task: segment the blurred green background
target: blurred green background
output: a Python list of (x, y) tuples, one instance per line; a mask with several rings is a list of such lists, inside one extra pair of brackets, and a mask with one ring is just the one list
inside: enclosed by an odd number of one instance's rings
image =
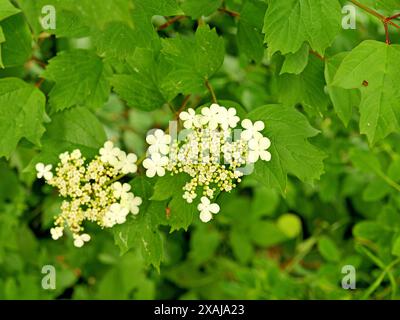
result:
[[(308, 63), (316, 68), (317, 86), (322, 95), (320, 102), (326, 105), (324, 116), (307, 112), (303, 75), (278, 75), (285, 57), (278, 54), (269, 57), (261, 31), (267, 3), (263, 1), (227, 0), (212, 9), (205, 19), (186, 17), (157, 32), (160, 38), (174, 37), (178, 34), (191, 35), (199, 23), (208, 23), (224, 40), (226, 53), (223, 66), (211, 80), (218, 99), (235, 101), (249, 111), (259, 106), (283, 100), (290, 104), (295, 104), (307, 115), (310, 123), (322, 133), (313, 139), (313, 143), (326, 152), (325, 172), (319, 181), (310, 185), (290, 176), (285, 195), (263, 186), (249, 175), (234, 192), (219, 196), (221, 211), (211, 223), (205, 224), (196, 219), (189, 229), (172, 232), (166, 227), (161, 227), (164, 253), (160, 269), (146, 265), (139, 248), (133, 248), (122, 256), (111, 232), (87, 225), (93, 240), (81, 249), (75, 248), (70, 239), (52, 240), (49, 233), (53, 218), (57, 214), (60, 201), (52, 189), (35, 179), (34, 172), (25, 169), (38, 151), (29, 141), (22, 140), (9, 159), (0, 158), (0, 299), (366, 299), (398, 299), (400, 242), (400, 196), (397, 188), (400, 181), (400, 136), (395, 133), (369, 150), (366, 138), (359, 134), (357, 113), (353, 112), (349, 125), (345, 127), (332, 108), (330, 99), (325, 93), (324, 63), (311, 54)], [(0, 71), (0, 77), (18, 77), (37, 85), (47, 94), (53, 85), (47, 81), (41, 82), (40, 77), (49, 60), (61, 51), (73, 48), (93, 49), (91, 38), (58, 35), (42, 34), (37, 25), (35, 1), (22, 0), (12, 2), (22, 8), (22, 14), (3, 20), (0, 24), (5, 29), (9, 19), (22, 19), (33, 45), (28, 54), (22, 55), (23, 63), (10, 64)], [(146, 149), (145, 134), (153, 127), (166, 128), (173, 115), (168, 106), (149, 112), (129, 107), (113, 92), (105, 105), (93, 111), (104, 127), (109, 138), (127, 151), (143, 155)], [(325, 56), (350, 50), (365, 39), (385, 40), (383, 25), (376, 18), (357, 10), (357, 30), (342, 30)], [(41, 285), (44, 265), (53, 265), (56, 269), (56, 290), (44, 290)], [(344, 290), (341, 285), (344, 265), (353, 265), (356, 270), (356, 290)], [(211, 101), (206, 89), (203, 94), (192, 95), (187, 106), (196, 107)], [(167, 22), (168, 18), (157, 16), (152, 19), (155, 29)], [(185, 97), (179, 95), (171, 104), (176, 111)], [(239, 19), (217, 8), (227, 8), (242, 15)], [(392, 43), (400, 43), (400, 33), (393, 31), (391, 35)], [(82, 26), (72, 19), (70, 29), (75, 30)], [(368, 5), (374, 6), (375, 1), (363, 1)], [(15, 39), (24, 39), (21, 35), (14, 33)], [(95, 20), (97, 10), (95, 5), (92, 15)], [(118, 67), (118, 62), (111, 59), (111, 63)]]

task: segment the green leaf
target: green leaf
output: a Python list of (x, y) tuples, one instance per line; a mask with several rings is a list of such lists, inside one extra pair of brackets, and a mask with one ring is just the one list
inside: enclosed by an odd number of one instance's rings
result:
[(181, 173), (182, 174), (175, 175), (167, 174), (163, 176), (158, 178), (155, 184), (154, 188), (154, 192), (150, 200), (159, 201), (167, 200), (174, 196), (182, 195), (184, 184), (189, 181), (189, 176), (185, 174)]
[(80, 149), (83, 155), (88, 158), (92, 157), (98, 153), (100, 147), (104, 144), (106, 137), (103, 126), (98, 120), (87, 108), (81, 107), (76, 107), (54, 114), (50, 124), (46, 127), (47, 131), (43, 137), (41, 153), (33, 159), (29, 167), (30, 169), (38, 162), (53, 164), (59, 163), (58, 155), (66, 151), (72, 151), (75, 149)]
[[(324, 55), (325, 49), (330, 46), (336, 36), (340, 32), (341, 26), (341, 8), (340, 3), (336, 0), (332, 0), (328, 1), (324, 0), (269, 0), (268, 9), (265, 16), (263, 32), (265, 33), (265, 41), (268, 45), (271, 54), (279, 51), (284, 54), (297, 52), (302, 46), (305, 41), (309, 43), (312, 49), (322, 55)], [(290, 34), (290, 39), (287, 38)]]
[(267, 105), (254, 110), (247, 116), (254, 121), (261, 120), (265, 122), (265, 128), (264, 133), (271, 141), (270, 151), (272, 155), (271, 162), (260, 161), (256, 163), (254, 175), (261, 183), (270, 188), (278, 188), (281, 192), (285, 192), (288, 174), (293, 174), (303, 181), (310, 182), (319, 178), (323, 172), (323, 159), (326, 157), (324, 153), (311, 144), (308, 139), (318, 134), (317, 130), (311, 127), (306, 118), (294, 108), (281, 105)]
[(374, 178), (376, 179), (372, 179), (363, 192), (363, 200), (366, 201), (378, 201), (382, 199), (390, 193), (391, 189), (389, 185), (382, 179), (378, 178)]
[(0, 147), (0, 157), (4, 156), (9, 157), (16, 147), (19, 141), (24, 137), (36, 145), (40, 145), (40, 139), (45, 130), (43, 123), (45, 112), (45, 97), (43, 93), (32, 85), (28, 84), (21, 80), (16, 78), (5, 78), (0, 80), (0, 134), (1, 138)]
[(0, 22), (0, 27), (3, 32), (3, 37), (0, 37), (6, 41), (2, 43), (0, 38), (1, 54), (2, 60), (5, 67), (11, 67), (20, 66), (24, 64), (30, 57), (32, 53), (32, 37), (28, 26), (22, 14), (17, 14), (19, 15), (14, 15)]
[(299, 103), (303, 106), (308, 113), (312, 115), (319, 114), (326, 110), (328, 103), (328, 97), (325, 93), (324, 88), (325, 88), (324, 73), (324, 63), (315, 57), (310, 57), (308, 65), (301, 74), (297, 75), (289, 74), (284, 74), (279, 77), (280, 98), (280, 102), (286, 105), (290, 105), (294, 106)]
[[(90, 35), (90, 27), (94, 27), (94, 24), (87, 23), (91, 15), (84, 17), (85, 7), (84, 1), (80, 1), (79, 8), (73, 0), (18, 0), (17, 2), (23, 11), (32, 29), (37, 36), (43, 31), (46, 31), (47, 33), (54, 34), (58, 37), (85, 37)], [(55, 8), (56, 16), (56, 28), (45, 30), (44, 29), (41, 23), (41, 18), (46, 17), (48, 13), (42, 13), (42, 8), (47, 5), (51, 5)], [(103, 8), (98, 7), (96, 11), (98, 13)]]
[(258, 63), (263, 59), (264, 53), (263, 35), (262, 34), (263, 21), (267, 6), (263, 1), (255, 0), (247, 0), (244, 4), (240, 12), (240, 18), (238, 23), (237, 38), (237, 42), (240, 53), (244, 55), (249, 60)]
[(183, 188), (186, 182), (190, 181), (190, 177), (186, 174), (180, 173), (182, 174), (174, 175), (167, 174), (164, 176), (158, 178), (154, 188), (154, 192), (150, 200), (158, 201), (162, 201), (171, 199), (168, 204), (167, 212), (167, 222), (171, 227), (171, 232), (182, 228), (186, 230), (192, 222), (194, 216), (197, 211), (197, 206), (195, 202), (191, 204), (187, 203), (182, 197), (183, 193)]
[[(113, 228), (114, 238), (115, 242), (120, 249), (122, 255), (134, 247), (140, 247), (144, 259), (147, 264), (151, 264), (158, 269), (159, 269), (160, 264), (163, 257), (163, 245), (160, 233), (158, 229), (158, 225), (152, 221), (154, 216), (160, 211), (164, 211), (164, 204), (160, 202), (151, 202), (146, 211), (145, 211), (140, 208), (138, 215), (129, 220), (125, 223), (117, 226)], [(135, 189), (132, 191), (140, 196), (141, 192)]]
[(2, 47), (1, 45), (6, 41), (3, 31), (2, 27), (0, 26), (0, 68), (4, 68), (4, 65), (2, 59)]
[(164, 1), (156, 0), (134, 0), (134, 1), (135, 6), (139, 6), (142, 7), (149, 16), (158, 15), (166, 16), (170, 16), (179, 15), (183, 13), (176, 0), (162, 0)]
[(273, 222), (267, 221), (260, 221), (253, 224), (252, 223), (250, 231), (250, 236), (253, 242), (257, 245), (264, 247), (270, 247), (288, 240), (286, 236)]
[(124, 59), (130, 56), (134, 53), (138, 40), (140, 32), (136, 32), (129, 26), (125, 23), (121, 22), (112, 22), (107, 24), (105, 28), (102, 32), (98, 34), (95, 42), (100, 56), (116, 57), (120, 59)]
[(181, 7), (185, 13), (185, 14), (190, 16), (194, 19), (197, 19), (203, 16), (208, 16), (215, 12), (221, 5), (222, 4), (222, 0), (183, 0)]
[(328, 92), (330, 96), (333, 106), (338, 116), (346, 126), (347, 126), (352, 116), (353, 108), (358, 106), (360, 102), (360, 96), (358, 90), (348, 90), (338, 87), (332, 85), (333, 80), (336, 74), (339, 67), (343, 60), (347, 55), (347, 53), (341, 53), (327, 59), (325, 67), (325, 77), (328, 87)]
[(71, 107), (75, 105), (86, 106), (92, 108), (98, 108), (102, 106), (109, 96), (110, 88), (109, 84), (106, 78), (110, 72), (108, 68), (98, 56), (88, 51), (82, 50), (75, 50), (60, 53), (54, 58), (50, 60), (50, 62), (43, 75), (44, 78), (56, 82), (50, 93), (50, 105), (53, 111), (60, 111)]
[(240, 261), (243, 263), (247, 263), (252, 257), (254, 254), (254, 249), (249, 234), (238, 228), (233, 228), (233, 229), (230, 234), (230, 244), (232, 248), (234, 256)]
[(353, 233), (355, 237), (366, 239), (373, 241), (375, 241), (379, 239), (384, 231), (381, 225), (374, 221), (363, 221), (355, 225), (353, 232)]
[(0, 21), (5, 19), (20, 12), (20, 10), (15, 7), (11, 4), (9, 0), (0, 0)]
[(384, 9), (390, 12), (394, 12), (394, 11), (399, 9), (400, 7), (400, 0), (383, 0), (379, 1), (376, 1), (374, 2), (376, 7), (379, 9)]
[(397, 237), (392, 247), (392, 254), (396, 256), (400, 256), (400, 236), (398, 237)]
[(190, 257), (197, 266), (206, 262), (213, 257), (221, 241), (221, 235), (217, 230), (209, 228), (207, 225), (202, 224), (192, 233), (190, 241)]
[(168, 100), (168, 93), (161, 90), (162, 80), (167, 72), (168, 67), (156, 58), (152, 51), (145, 49), (136, 49), (136, 50), (132, 57), (128, 59), (130, 70), (130, 74), (118, 74), (113, 76), (111, 83), (117, 94), (119, 94), (122, 99), (126, 101), (129, 106), (143, 110), (148, 111), (154, 110), (162, 107)]
[(169, 212), (167, 220), (169, 225), (171, 226), (171, 232), (176, 230), (183, 229), (186, 231), (193, 221), (194, 217), (199, 214), (197, 208), (196, 201), (190, 204), (186, 202), (186, 200), (182, 198), (182, 190), (180, 193), (176, 194), (168, 204)]
[(194, 37), (185, 37), (181, 36), (171, 39), (164, 39), (162, 42), (162, 53), (167, 62), (172, 66), (164, 85), (164, 89), (170, 92), (189, 94), (201, 93), (205, 91), (205, 80), (209, 78), (216, 73), (223, 63), (224, 57), (224, 40), (218, 36), (215, 30), (211, 30), (207, 25), (198, 28)]
[(381, 174), (382, 172), (381, 164), (380, 163), (376, 156), (369, 151), (365, 150), (356, 149), (352, 149), (350, 153), (350, 158), (354, 165), (359, 169), (366, 173), (370, 173), (373, 172), (377, 174)]
[(338, 262), (340, 259), (340, 252), (335, 243), (329, 238), (324, 236), (325, 237), (321, 237), (318, 241), (318, 249), (321, 255), (328, 261), (334, 262)]
[(309, 58), (309, 45), (305, 43), (303, 45), (297, 52), (293, 53), (289, 53), (289, 54), (285, 56), (285, 60), (280, 72), (281, 75), (285, 73), (294, 74), (298, 75), (298, 74), (302, 73), (306, 66), (307, 66)]
[(382, 139), (392, 132), (399, 130), (400, 108), (399, 100), (400, 94), (400, 89), (397, 84), (400, 80), (400, 45), (388, 45), (384, 43), (372, 40), (368, 40), (363, 42), (349, 53), (344, 59), (338, 70), (334, 79), (333, 85), (342, 87), (348, 89), (361, 89), (360, 116), (360, 130), (362, 134), (366, 134), (370, 143), (373, 144)]

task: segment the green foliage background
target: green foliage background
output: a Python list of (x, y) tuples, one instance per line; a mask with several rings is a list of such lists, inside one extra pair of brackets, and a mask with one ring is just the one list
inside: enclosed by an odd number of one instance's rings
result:
[[(342, 7), (347, 1), (331, 0), (17, 0), (0, 0), (0, 190), (0, 299), (200, 299), (398, 299), (400, 275), (400, 38), (395, 26), (389, 25), (391, 45), (386, 45), (384, 26), (376, 17), (357, 7), (357, 29), (342, 30)], [(87, 225), (93, 240), (81, 250), (73, 247), (71, 239), (51, 240), (49, 230), (60, 203), (56, 193), (35, 178), (34, 164), (40, 161), (55, 164), (59, 153), (78, 148), (88, 157), (93, 156), (108, 137), (127, 151), (143, 155), (146, 149), (145, 134), (153, 127), (166, 128), (177, 112), (187, 107), (195, 108), (211, 102), (210, 87), (222, 105), (236, 107), (245, 117), (266, 122), (265, 134), (271, 138), (272, 162), (257, 164), (253, 174), (245, 179), (234, 192), (217, 197), (222, 211), (208, 224), (200, 223), (195, 206), (189, 206), (181, 197), (184, 176), (147, 179), (142, 171), (130, 182), (136, 192), (145, 200), (137, 217), (109, 231)], [(400, 0), (359, 0), (361, 4), (388, 16), (400, 11)], [(54, 5), (57, 15), (56, 30), (44, 30), (39, 21), (43, 5)], [(357, 272), (357, 290), (344, 290), (341, 286), (343, 265), (353, 265)], [(43, 265), (55, 265), (57, 272), (57, 290), (42, 290)]]

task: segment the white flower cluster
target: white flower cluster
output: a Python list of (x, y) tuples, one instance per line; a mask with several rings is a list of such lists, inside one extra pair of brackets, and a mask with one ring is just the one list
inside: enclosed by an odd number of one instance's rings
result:
[(72, 232), (75, 246), (80, 247), (90, 240), (90, 235), (81, 232), (85, 229), (81, 226), (85, 220), (96, 222), (101, 228), (110, 228), (117, 224), (124, 223), (129, 213), (138, 214), (140, 205), (143, 200), (139, 197), (135, 197), (129, 184), (117, 181), (125, 175), (137, 172), (137, 156), (133, 154), (128, 154), (113, 145), (112, 141), (107, 141), (100, 150), (98, 155), (89, 163), (85, 165), (85, 159), (78, 148), (71, 153), (67, 152), (60, 154), (58, 164), (53, 175), (52, 166), (41, 163), (36, 164), (37, 177), (45, 179), (47, 184), (57, 188), (60, 194), (64, 199), (61, 206), (61, 214), (55, 217), (55, 226), (50, 230), (52, 238), (56, 240), (62, 236), (66, 227)]
[(240, 182), (243, 175), (243, 169), (246, 165), (253, 164), (259, 160), (268, 161), (272, 158), (268, 150), (271, 141), (261, 133), (265, 126), (261, 120), (254, 123), (247, 119), (241, 121), (241, 129), (238, 125), (241, 119), (236, 115), (236, 109), (223, 107), (213, 103), (211, 106), (202, 108), (199, 114), (193, 109), (180, 113), (179, 117), (183, 122), (184, 131), (180, 131), (179, 137), (183, 136), (185, 138), (173, 140), (171, 136), (159, 129), (152, 134), (147, 136), (147, 141), (149, 145), (148, 152), (149, 157), (143, 161), (143, 166), (147, 169), (146, 173), (147, 177), (162, 176), (168, 171), (173, 174), (184, 173), (188, 174), (192, 179), (183, 187), (183, 197), (188, 203), (192, 203), (197, 196), (199, 190), (203, 193), (198, 206), (201, 221), (206, 222), (212, 220), (212, 214), (219, 213), (220, 207), (211, 201), (219, 191), (230, 192)]

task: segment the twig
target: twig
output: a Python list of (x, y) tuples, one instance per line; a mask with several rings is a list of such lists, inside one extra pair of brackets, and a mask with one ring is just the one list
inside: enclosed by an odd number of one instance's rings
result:
[(158, 27), (158, 31), (159, 31), (163, 30), (167, 28), (176, 22), (185, 18), (186, 18), (186, 16), (180, 15), (181, 16), (176, 16), (168, 20), (167, 22), (163, 24)]
[(240, 13), (230, 10), (226, 8), (220, 8), (217, 10), (223, 13), (225, 13), (233, 17), (240, 17)]
[(356, 0), (350, 0), (350, 2), (372, 15), (379, 19), (384, 25), (386, 38), (386, 42), (389, 46), (390, 42), (390, 38), (388, 25), (390, 25), (400, 29), (400, 26), (392, 21), (393, 20), (399, 17), (400, 17), (400, 13), (390, 17), (387, 17), (361, 3)]
[(35, 83), (35, 87), (40, 88), (40, 87), (43, 83), (45, 80), (44, 78), (41, 78)]
[(185, 110), (186, 107), (191, 96), (192, 95), (187, 95), (184, 99), (180, 107), (176, 113), (175, 111), (175, 120), (178, 119), (180, 113)]
[(312, 54), (322, 61), (325, 61), (325, 57), (324, 57), (317, 52), (312, 50), (310, 50), (311, 55)]
[[(361, 3), (356, 0), (350, 0), (353, 4), (359, 7), (365, 11), (376, 17), (382, 21), (383, 23), (388, 18), (378, 12)], [(400, 29), (400, 26), (391, 21), (388, 23), (395, 27)], [(390, 20), (392, 20), (391, 18)]]
[(214, 91), (208, 79), (206, 79), (205, 84), (210, 93), (211, 94), (213, 103), (217, 103), (217, 99)]

